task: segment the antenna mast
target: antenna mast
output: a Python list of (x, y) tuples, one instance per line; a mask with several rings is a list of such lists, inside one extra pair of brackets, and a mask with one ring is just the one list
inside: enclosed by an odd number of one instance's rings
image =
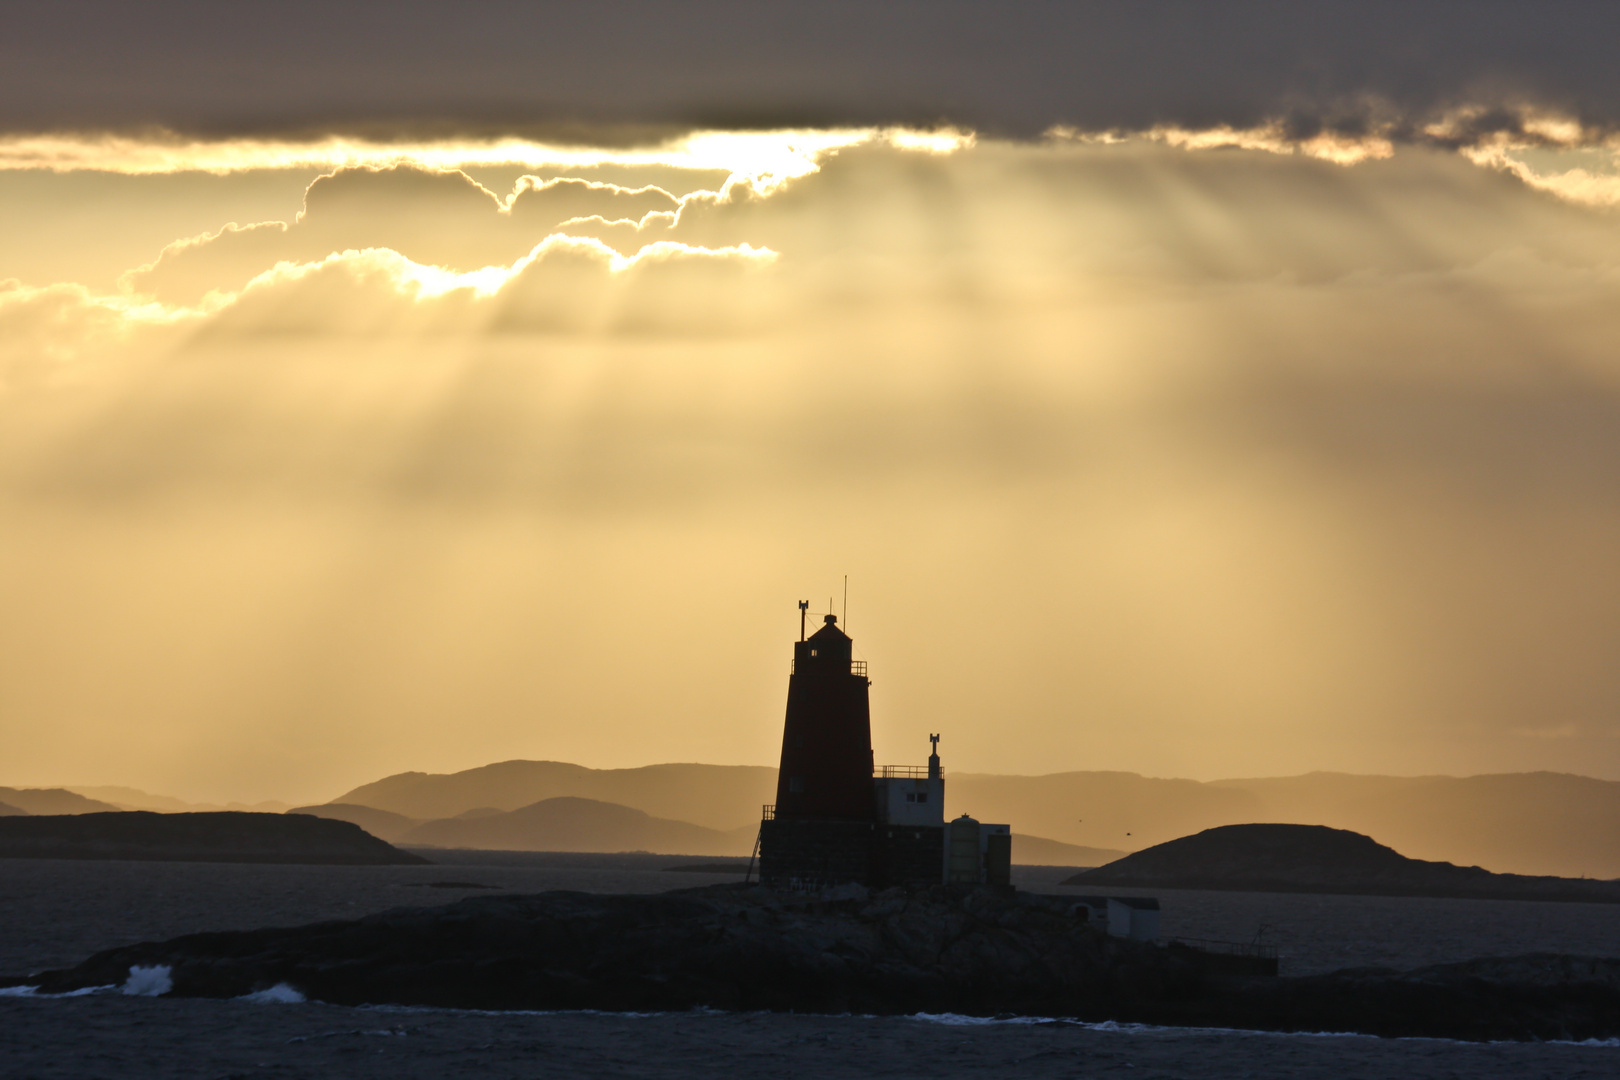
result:
[(809, 605), (808, 601), (802, 600), (797, 603), (801, 614), (801, 643), (806, 639), (806, 613)]

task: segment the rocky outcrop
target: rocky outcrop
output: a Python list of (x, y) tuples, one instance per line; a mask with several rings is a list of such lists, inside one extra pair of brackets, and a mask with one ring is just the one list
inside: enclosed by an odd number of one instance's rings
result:
[(375, 865), (428, 863), (427, 859), (397, 849), (348, 822), (302, 815), (232, 812), (164, 814), (137, 811), (0, 818), (0, 858), (110, 859), (219, 862), (341, 864)]
[(1139, 888), (1334, 893), (1339, 894), (1620, 903), (1620, 882), (1490, 873), (1482, 868), (1410, 859), (1362, 834), (1319, 826), (1284, 824), (1228, 825), (1160, 844), (1066, 879), (1062, 884), (1095, 888)]
[(1109, 937), (1080, 918), (1072, 900), (983, 890), (893, 889), (874, 895), (855, 885), (808, 898), (745, 885), (719, 885), (658, 895), (616, 896), (570, 893), (468, 899), (443, 907), (394, 910), (361, 919), (285, 929), (203, 934), (107, 951), (71, 969), (0, 981), (60, 993), (107, 985), (181, 996), (232, 997), (268, 990), (347, 1005), (387, 1004), (498, 1009), (682, 1010), (696, 1008), (890, 1014), (923, 1012), (998, 1013), (1272, 1030), (1336, 1031), (1483, 1039), (1591, 1038), (1620, 1036), (1620, 961), (1546, 957), (1488, 960), (1405, 973), (1364, 971), (1304, 979), (1230, 978), (1205, 953)]

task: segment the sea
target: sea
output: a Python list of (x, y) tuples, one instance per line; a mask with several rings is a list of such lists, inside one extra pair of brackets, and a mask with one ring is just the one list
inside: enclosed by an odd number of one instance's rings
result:
[[(0, 996), (0, 1078), (145, 1078), (752, 1077), (1129, 1077), (1491, 1078), (1620, 1077), (1620, 1042), (1476, 1044), (1434, 1039), (1385, 1039), (1335, 1033), (1279, 1034), (1073, 1022), (1043, 1017), (875, 1016), (699, 1012), (641, 1014), (472, 1012), (462, 1010), (334, 1007), (281, 995), (234, 1001), (159, 998), (114, 992), (73, 997)], [(741, 879), (740, 862), (719, 873), (679, 868), (719, 862), (671, 856), (438, 852), (429, 866), (345, 867), (0, 859), (0, 973), (18, 974), (71, 965), (104, 948), (202, 931), (284, 926), (484, 895), (568, 889), (592, 892), (650, 893)], [(1476, 957), (1546, 951), (1620, 957), (1620, 905), (1160, 890), (1162, 937), (1273, 944), (1285, 975), (1355, 967), (1408, 968)], [(1017, 867), (1018, 888), (1058, 895), (1096, 892), (1061, 885), (1073, 868)]]

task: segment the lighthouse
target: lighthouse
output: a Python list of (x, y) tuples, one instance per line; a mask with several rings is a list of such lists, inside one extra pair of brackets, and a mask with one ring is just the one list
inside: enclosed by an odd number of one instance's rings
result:
[[(998, 849), (987, 861), (978, 857), (979, 825), (973, 824), (971, 867), (951, 869), (943, 815), (944, 781), (935, 734), (927, 766), (873, 766), (867, 665), (853, 657), (853, 641), (829, 613), (814, 634), (807, 634), (807, 602), (800, 601), (800, 639), (794, 644), (775, 804), (765, 807), (759, 837), (760, 876), (764, 884), (809, 889), (854, 882), (877, 887), (971, 881), (1004, 885), (1008, 882), (1005, 849)], [(952, 838), (968, 844), (966, 819), (951, 824)]]
[(870, 728), (869, 685), (865, 663), (852, 658), (853, 641), (837, 626), (836, 615), (826, 614), (823, 626), (807, 638), (802, 635), (804, 604), (801, 608), (801, 640), (794, 645), (774, 816), (780, 819), (809, 819), (871, 823), (876, 815), (872, 793), (873, 759)]

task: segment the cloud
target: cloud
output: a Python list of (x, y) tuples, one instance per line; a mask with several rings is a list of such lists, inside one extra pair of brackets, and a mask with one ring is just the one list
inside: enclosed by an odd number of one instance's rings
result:
[[(151, 273), (193, 268), (185, 302), (13, 286), (0, 306), (13, 361), (79, 375), (0, 395), (0, 582), (20, 614), (0, 626), (29, 680), (11, 699), (39, 732), (59, 713), (231, 721), (269, 746), (390, 745), (437, 746), (449, 716), (490, 756), (554, 755), (591, 742), (610, 761), (627, 726), (689, 698), (720, 744), (739, 739), (780, 686), (715, 678), (715, 656), (749, 653), (756, 596), (795, 589), (792, 567), (847, 561), (874, 592), (870, 632), (895, 667), (886, 716), (1011, 719), (963, 754), (1011, 772), (1064, 761), (1200, 774), (1306, 768), (1463, 771), (1528, 765), (1620, 771), (1615, 740), (1521, 738), (1535, 717), (1614, 715), (1620, 426), (1620, 218), (1552, 195), (1431, 141), (1346, 163), (1290, 144), (1311, 133), (1234, 128), (1204, 150), (1146, 137), (977, 140), (938, 154), (874, 138), (824, 151), (799, 175), (684, 192), (675, 211), (626, 164), (613, 187), (521, 180), (530, 170), (351, 169), (325, 176), (284, 226), (231, 230), (168, 251)], [(724, 610), (727, 645), (647, 632), (648, 609), (687, 613)], [(976, 624), (968, 646), (938, 627), (941, 581)], [(1586, 150), (1547, 146), (1521, 151), (1542, 172)], [(109, 674), (93, 686), (68, 676), (88, 654)], [(141, 181), (155, 192), (186, 178), (159, 172)]]
[(776, 252), (743, 244), (714, 250), (668, 242), (650, 244), (627, 258), (598, 241), (554, 233), (509, 267), (491, 266), (465, 273), (415, 262), (390, 249), (347, 250), (311, 263), (283, 262), (253, 279), (210, 318), (208, 335), (359, 334), (403, 338), (432, 333), (672, 333), (723, 334), (760, 323), (760, 308), (743, 303), (752, 271), (775, 260)]
[(462, 171), (394, 166), (380, 169), (345, 169), (318, 177), (306, 190), (303, 207), (293, 222), (263, 222), (244, 227), (232, 223), (219, 231), (171, 243), (154, 262), (125, 274), (122, 283), (131, 293), (150, 295), (170, 304), (195, 304), (211, 291), (236, 292), (250, 279), (280, 262), (317, 262), (333, 252), (387, 247), (420, 264), (459, 270), (509, 264), (568, 221), (592, 214), (573, 228), (575, 234), (591, 235), (591, 224), (641, 219), (658, 211), (671, 221), (679, 201), (659, 188), (626, 189), (616, 185), (566, 178), (546, 180), (524, 176), (511, 194), (501, 199)]
[(383, 170), (403, 164), (437, 172), (477, 166), (520, 166), (539, 171), (592, 169), (609, 166), (646, 169), (658, 168), (728, 173), (737, 181), (763, 190), (815, 171), (821, 159), (842, 148), (877, 142), (919, 152), (948, 153), (973, 143), (972, 134), (947, 127), (928, 129), (887, 126), (865, 128), (733, 130), (704, 129), (660, 136), (626, 147), (603, 146), (598, 142), (570, 145), (516, 137), (483, 138), (468, 136), (434, 139), (383, 139), (352, 135), (314, 135), (301, 138), (236, 136), (205, 138), (161, 130), (133, 135), (68, 130), (42, 134), (28, 132), (0, 134), (0, 169), (66, 172), (93, 170), (139, 176), (199, 172), (223, 175), (252, 171), (318, 168), (323, 170), (362, 169)]
[(1610, 126), (1620, 119), (1620, 88), (1606, 46), (1620, 34), (1620, 17), (1605, 5), (1559, 0), (1536, 4), (1443, 0), (1417, 5), (1384, 0), (1350, 6), (1330, 0), (1199, 5), (1163, 0), (1126, 4), (983, 5), (972, 0), (895, 0), (878, 6), (839, 0), (813, 6), (731, 0), (641, 4), (634, 18), (607, 19), (589, 5), (495, 5), (471, 14), (421, 0), (327, 6), (293, 1), (276, 24), (182, 0), (144, 6), (137, 15), (114, 3), (22, 4), (10, 13), (0, 53), (0, 122), (14, 131), (161, 124), (196, 130), (234, 130), (368, 124), (398, 128), (531, 124), (556, 132), (601, 126), (848, 126), (945, 121), (998, 134), (1033, 135), (1057, 123), (1087, 130), (1252, 127), (1283, 114), (1314, 122), (1371, 97), (1390, 102), (1406, 116), (1427, 115), (1466, 100), (1547, 104)]
[(97, 296), (82, 286), (66, 284), (32, 288), (12, 279), (0, 281), (0, 392), (73, 374), (74, 363), (87, 358), (104, 358), (110, 349), (151, 345), (141, 337), (158, 331), (170, 337), (176, 327), (193, 319), (193, 313), (119, 297)]

